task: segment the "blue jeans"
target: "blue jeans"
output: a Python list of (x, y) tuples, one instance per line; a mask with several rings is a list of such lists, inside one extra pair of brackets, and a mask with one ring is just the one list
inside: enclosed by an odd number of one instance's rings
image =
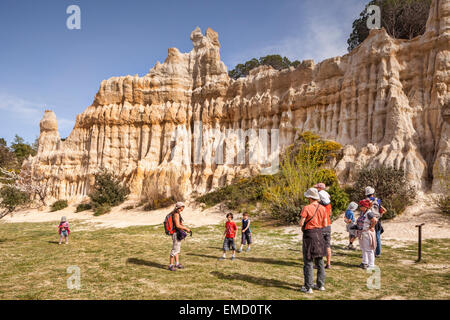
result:
[(377, 247), (376, 245), (375, 255), (378, 256), (381, 254), (381, 235), (380, 231), (376, 231), (376, 235)]

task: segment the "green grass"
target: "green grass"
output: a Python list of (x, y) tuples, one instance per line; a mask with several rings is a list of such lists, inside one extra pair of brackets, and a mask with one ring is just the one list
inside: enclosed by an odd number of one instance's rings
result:
[[(106, 229), (87, 231), (76, 231), (81, 222), (71, 221), (72, 232), (69, 245), (58, 245), (57, 229), (54, 223), (40, 223), (0, 224), (0, 299), (257, 299), (371, 299), (394, 298), (417, 299), (449, 299), (450, 276), (448, 267), (450, 239), (426, 241), (423, 248), (423, 262), (415, 264), (417, 249), (415, 244), (402, 248), (394, 249), (384, 245), (382, 258), (376, 261), (381, 270), (381, 290), (369, 290), (366, 286), (366, 281), (369, 276), (365, 271), (356, 267), (360, 262), (360, 251), (351, 252), (334, 246), (333, 269), (327, 270), (326, 291), (309, 295), (300, 294), (299, 289), (303, 282), (301, 247), (297, 236), (284, 233), (282, 229), (269, 222), (253, 222), (252, 229), (256, 243), (251, 252), (238, 254), (237, 259), (220, 262), (222, 226), (211, 226), (194, 229), (194, 236), (183, 243), (181, 261), (188, 268), (172, 273), (166, 270), (171, 243), (170, 238), (165, 235), (161, 226), (149, 227), (131, 227), (123, 229)], [(81, 287), (79, 291), (67, 289), (66, 281), (71, 276), (67, 272), (68, 266), (78, 266), (81, 270)]]

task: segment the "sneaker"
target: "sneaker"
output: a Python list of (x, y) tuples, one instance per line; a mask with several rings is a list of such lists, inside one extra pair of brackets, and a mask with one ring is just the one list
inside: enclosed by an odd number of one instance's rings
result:
[(249, 252), (251, 249), (252, 248), (248, 248), (247, 247), (246, 252)]
[(356, 247), (352, 246), (354, 245), (353, 244), (349, 245), (348, 249), (351, 250), (356, 250)]
[(221, 261), (227, 259), (224, 257), (220, 257), (219, 260)]
[(375, 258), (379, 258), (381, 256), (379, 255), (375, 255)]
[(232, 255), (231, 260), (235, 260), (235, 256), (233, 256)]
[(175, 268), (180, 269), (184, 269), (186, 268), (182, 265), (180, 264), (175, 266), (177, 267)]
[(176, 267), (172, 265), (173, 266), (169, 266), (168, 270), (171, 271), (175, 271), (178, 269)]
[(368, 267), (368, 265), (366, 264), (361, 263), (359, 267), (363, 269), (367, 269)]
[(326, 264), (325, 269), (331, 269), (331, 265), (327, 265)]
[(238, 253), (241, 253), (242, 251), (242, 249), (237, 250)]
[(318, 285), (314, 285), (313, 288), (315, 290), (321, 291), (325, 291), (325, 287), (323, 286), (319, 287)]
[(312, 294), (313, 292), (313, 290), (311, 288), (307, 289), (306, 287), (302, 286), (303, 287), (299, 290), (302, 292), (308, 294)]

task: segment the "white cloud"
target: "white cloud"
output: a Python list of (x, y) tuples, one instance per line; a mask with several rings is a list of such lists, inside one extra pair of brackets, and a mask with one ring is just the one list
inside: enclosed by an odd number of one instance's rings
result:
[(254, 57), (258, 57), (270, 54), (279, 54), (287, 57), (292, 60), (299, 60), (314, 59), (316, 64), (325, 59), (343, 55), (347, 53), (347, 40), (350, 33), (353, 20), (357, 18), (364, 7), (364, 3), (360, 0), (331, 1), (313, 0), (307, 0), (298, 6), (290, 9), (299, 11), (298, 33), (290, 33), (281, 39), (261, 48), (251, 48), (230, 59), (230, 64), (233, 69), (236, 64), (244, 62)]
[[(0, 109), (2, 114), (9, 113), (9, 115), (18, 120), (18, 122), (10, 125), (19, 128), (20, 126), (25, 124), (35, 126), (38, 131), (39, 129), (39, 123), (46, 109), (46, 104), (42, 102), (35, 102), (19, 97), (4, 92), (0, 92)], [(66, 131), (72, 129), (74, 125), (75, 121), (74, 120), (57, 117), (58, 125), (58, 129)]]
[(12, 113), (19, 114), (25, 117), (35, 116), (40, 110), (36, 107), (40, 104), (37, 104), (19, 97), (18, 97), (4, 93), (0, 93), (0, 110), (4, 110), (4, 111)]

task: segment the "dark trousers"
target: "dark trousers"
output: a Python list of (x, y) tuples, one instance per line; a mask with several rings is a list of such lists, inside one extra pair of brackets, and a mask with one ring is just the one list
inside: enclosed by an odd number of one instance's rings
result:
[(376, 240), (377, 244), (376, 248), (375, 255), (379, 256), (381, 253), (381, 233), (379, 229), (377, 232), (376, 230)]
[(325, 271), (323, 259), (322, 257), (314, 258), (310, 260), (308, 260), (304, 255), (303, 259), (304, 263), (303, 271), (304, 269), (304, 279), (305, 287), (308, 289), (312, 288), (314, 283), (314, 265), (318, 265), (317, 274), (317, 281), (316, 283), (318, 287), (324, 286), (325, 284)]

